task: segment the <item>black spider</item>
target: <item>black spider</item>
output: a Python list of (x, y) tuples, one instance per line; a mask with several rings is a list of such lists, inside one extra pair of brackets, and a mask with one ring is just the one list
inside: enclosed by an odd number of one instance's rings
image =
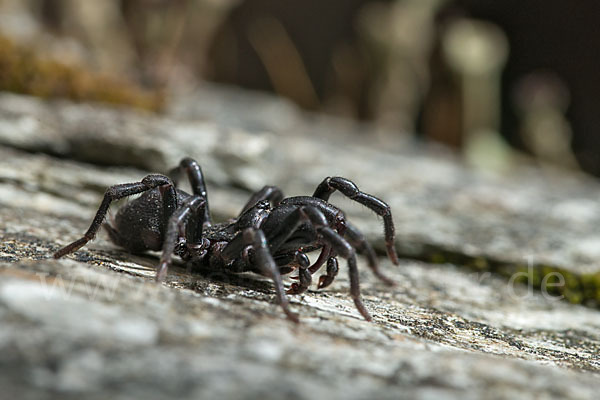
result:
[[(378, 198), (362, 192), (349, 180), (339, 177), (329, 177), (323, 180), (312, 196), (284, 197), (281, 190), (272, 186), (267, 186), (252, 195), (237, 218), (224, 223), (211, 224), (206, 190), (202, 171), (197, 162), (186, 157), (170, 175), (177, 176), (185, 170), (191, 185), (193, 195), (176, 188), (176, 181), (166, 176), (154, 174), (146, 176), (141, 182), (122, 184), (109, 187), (91, 225), (83, 237), (60, 249), (53, 256), (59, 258), (77, 250), (93, 239), (101, 226), (112, 201), (136, 194), (143, 195), (120, 208), (114, 220), (114, 226), (104, 223), (112, 242), (134, 253), (150, 250), (163, 250), (156, 276), (157, 282), (165, 279), (173, 253), (192, 263), (235, 272), (251, 271), (265, 275), (273, 280), (279, 301), (288, 318), (297, 322), (297, 316), (289, 310), (281, 275), (298, 269), (298, 282), (292, 284), (287, 293), (298, 294), (306, 291), (311, 282), (311, 276), (327, 261), (326, 274), (319, 277), (318, 288), (325, 288), (331, 284), (338, 272), (337, 255), (347, 259), (350, 278), (350, 293), (358, 310), (367, 321), (372, 319), (361, 301), (355, 251), (365, 254), (372, 272), (387, 284), (394, 284), (379, 271), (375, 252), (362, 234), (346, 220), (343, 212), (328, 202), (330, 195), (337, 190), (353, 200), (366, 206), (383, 217), (387, 254), (394, 264), (398, 263), (394, 242), (395, 233), (390, 207)], [(320, 256), (311, 267), (307, 253), (321, 248)]]

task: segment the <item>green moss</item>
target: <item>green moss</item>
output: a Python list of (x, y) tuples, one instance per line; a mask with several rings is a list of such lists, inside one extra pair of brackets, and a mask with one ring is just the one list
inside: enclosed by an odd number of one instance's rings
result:
[(437, 264), (441, 264), (446, 262), (446, 259), (442, 253), (433, 253), (435, 254), (431, 254), (430, 261), (432, 263)]
[(567, 273), (564, 275), (565, 279), (565, 288), (568, 290), (576, 290), (574, 291), (580, 290), (582, 285), (581, 284), (575, 275), (571, 273)]
[(573, 304), (580, 304), (582, 303), (584, 299), (582, 293), (579, 292), (567, 291), (564, 294), (566, 300)]
[(421, 246), (421, 254), (402, 254), (408, 258), (413, 258), (434, 263), (449, 263), (472, 270), (491, 272), (503, 277), (512, 282), (520, 284), (530, 285), (535, 289), (545, 292), (550, 295), (560, 297), (574, 304), (583, 304), (594, 307), (600, 307), (600, 272), (589, 274), (580, 274), (555, 266), (547, 264), (537, 264), (529, 265), (518, 262), (513, 262), (481, 256), (471, 256), (449, 249), (434, 245)]
[(41, 58), (31, 49), (16, 45), (6, 38), (0, 35), (0, 90), (26, 94), (44, 98), (62, 97), (77, 101), (95, 101), (129, 106), (154, 111), (159, 111), (164, 107), (165, 97), (163, 93), (145, 90), (129, 82), (116, 78), (94, 73), (82, 67), (66, 65), (54, 60)]
[(472, 263), (471, 262), (471, 267), (477, 270), (484, 271), (489, 269), (489, 265), (486, 259), (482, 257), (475, 257)]

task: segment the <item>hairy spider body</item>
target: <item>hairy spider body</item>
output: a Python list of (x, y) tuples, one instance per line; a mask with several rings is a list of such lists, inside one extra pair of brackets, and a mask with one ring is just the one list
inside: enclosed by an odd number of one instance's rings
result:
[[(349, 223), (341, 210), (328, 202), (329, 196), (336, 190), (371, 209), (383, 218), (388, 255), (394, 264), (398, 263), (394, 245), (394, 227), (389, 206), (378, 198), (359, 191), (355, 184), (345, 178), (327, 177), (317, 188), (313, 196), (284, 197), (280, 189), (269, 185), (253, 194), (237, 217), (227, 222), (212, 224), (202, 170), (194, 160), (187, 158), (169, 175), (177, 177), (181, 171), (186, 173), (192, 188), (192, 195), (176, 188), (176, 181), (164, 175), (148, 175), (140, 182), (117, 185), (109, 187), (90, 227), (83, 237), (60, 249), (53, 256), (58, 258), (75, 251), (94, 238), (100, 227), (104, 225), (112, 242), (135, 254), (149, 250), (162, 251), (156, 277), (157, 281), (163, 281), (174, 254), (186, 261), (213, 269), (240, 272), (251, 271), (270, 277), (274, 282), (278, 300), (289, 319), (298, 322), (297, 316), (290, 311), (281, 276), (295, 271), (299, 272), (287, 294), (300, 294), (307, 290), (312, 281), (312, 275), (326, 263), (326, 273), (319, 277), (318, 288), (327, 287), (334, 281), (339, 269), (337, 256), (347, 260), (350, 278), (350, 293), (358, 310), (368, 321), (371, 317), (361, 301), (355, 253), (365, 254), (372, 272), (387, 284), (394, 283), (379, 271), (374, 250), (359, 230)], [(141, 195), (120, 208), (112, 222), (102, 224), (111, 202), (135, 194)], [(306, 253), (321, 249), (321, 254), (311, 266)]]

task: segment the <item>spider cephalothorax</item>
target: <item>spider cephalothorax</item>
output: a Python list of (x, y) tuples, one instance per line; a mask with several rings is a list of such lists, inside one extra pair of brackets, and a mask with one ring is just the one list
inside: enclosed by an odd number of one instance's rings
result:
[[(331, 284), (338, 272), (337, 255), (347, 260), (350, 278), (350, 293), (358, 310), (366, 320), (372, 319), (361, 300), (355, 252), (364, 254), (372, 271), (385, 283), (392, 284), (378, 269), (375, 252), (360, 231), (347, 221), (342, 211), (328, 202), (330, 195), (337, 190), (351, 199), (364, 205), (383, 217), (385, 238), (388, 256), (394, 263), (398, 263), (394, 242), (394, 227), (389, 206), (378, 198), (360, 191), (353, 182), (341, 177), (328, 177), (321, 182), (312, 196), (285, 197), (278, 187), (267, 186), (252, 195), (237, 218), (225, 223), (212, 224), (203, 175), (196, 161), (186, 157), (170, 175), (177, 177), (181, 171), (186, 173), (192, 188), (192, 195), (176, 188), (176, 182), (165, 175), (148, 175), (139, 182), (109, 186), (91, 225), (83, 237), (57, 251), (53, 257), (58, 258), (75, 251), (93, 239), (102, 225), (111, 202), (124, 197), (141, 193), (141, 196), (120, 208), (112, 225), (104, 223), (112, 242), (132, 252), (140, 252), (148, 250), (162, 250), (156, 281), (164, 280), (173, 254), (195, 264), (237, 272), (251, 271), (268, 276), (273, 280), (279, 301), (288, 318), (297, 322), (297, 316), (290, 311), (281, 275), (298, 270), (297, 282), (293, 283), (287, 293), (298, 294), (306, 291), (311, 283), (313, 274), (326, 262), (326, 273), (319, 278), (318, 288), (324, 288)], [(309, 264), (307, 253), (319, 249), (321, 253), (313, 265)]]

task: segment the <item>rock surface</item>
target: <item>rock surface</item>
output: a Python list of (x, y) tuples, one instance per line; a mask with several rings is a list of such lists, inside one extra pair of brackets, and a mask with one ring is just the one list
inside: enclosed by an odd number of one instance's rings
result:
[[(480, 269), (496, 270), (508, 276), (525, 271), (537, 287), (549, 272), (558, 272), (565, 277), (566, 285), (557, 292), (573, 302), (597, 305), (600, 300), (600, 234), (596, 227), (600, 225), (600, 185), (590, 178), (551, 170), (518, 167), (507, 177), (486, 175), (468, 170), (447, 154), (425, 150), (396, 135), (372, 133), (364, 134), (367, 128), (321, 117), (302, 115), (286, 103), (279, 103), (267, 97), (245, 98), (235, 101), (229, 91), (221, 92), (212, 88), (174, 101), (170, 116), (160, 117), (104, 108), (59, 102), (48, 104), (40, 100), (6, 94), (0, 96), (0, 143), (32, 152), (43, 152), (90, 163), (129, 166), (143, 170), (165, 173), (185, 155), (191, 155), (199, 160), (209, 181), (219, 187), (234, 187), (254, 191), (266, 184), (279, 184), (289, 195), (311, 193), (324, 176), (337, 175), (351, 177), (364, 189), (386, 199), (394, 210), (401, 253), (429, 261), (468, 264)], [(382, 230), (370, 214), (342, 199), (337, 199), (371, 238)], [(220, 209), (222, 203), (213, 201), (215, 211)], [(230, 207), (224, 215), (236, 214)]]
[[(594, 305), (598, 258), (599, 186), (587, 178), (521, 168), (509, 177), (486, 176), (469, 171), (451, 157), (384, 134), (358, 135), (365, 127), (301, 114), (289, 105), (261, 97), (233, 100), (230, 93), (211, 88), (175, 102), (169, 116), (159, 117), (119, 110), (39, 100), (6, 94), (0, 94), (0, 320), (0, 386), (7, 398), (198, 398), (416, 398), (596, 398), (599, 382), (600, 311), (561, 300), (562, 296)], [(152, 283), (157, 254), (131, 255), (109, 243), (104, 233), (72, 256), (57, 261), (50, 258), (52, 251), (80, 236), (88, 226), (107, 185), (138, 180), (150, 171), (165, 172), (186, 154), (198, 158), (208, 179), (211, 209), (220, 220), (231, 217), (242, 207), (249, 193), (267, 183), (280, 185), (289, 194), (309, 194), (325, 175), (342, 175), (353, 179), (364, 190), (384, 198), (393, 207), (401, 253), (415, 258), (455, 262), (434, 264), (404, 258), (398, 268), (382, 258), (382, 269), (399, 284), (391, 289), (375, 279), (360, 260), (363, 298), (375, 321), (362, 321), (348, 294), (349, 281), (343, 272), (331, 288), (290, 298), (302, 321), (298, 327), (288, 322), (275, 302), (271, 282), (255, 275), (232, 275), (219, 272), (188, 272), (182, 264), (172, 268), (164, 285)], [(532, 271), (532, 286), (519, 285), (514, 278), (530, 255), (536, 272), (563, 272), (567, 283), (551, 293), (532, 289), (540, 275)], [(383, 233), (376, 217), (337, 195), (333, 198), (377, 245)]]

